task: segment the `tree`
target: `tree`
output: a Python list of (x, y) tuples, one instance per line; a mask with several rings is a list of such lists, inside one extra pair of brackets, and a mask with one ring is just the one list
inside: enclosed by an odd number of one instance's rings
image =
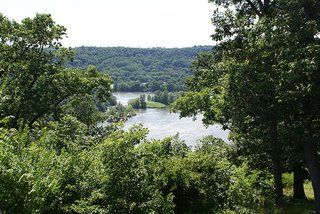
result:
[(102, 160), (105, 166), (105, 172), (107, 173), (108, 177), (104, 186), (108, 213), (173, 213), (172, 209), (174, 206), (171, 192), (163, 192), (161, 191), (166, 182), (166, 178), (164, 176), (164, 167), (163, 162), (154, 151), (142, 150), (138, 148), (146, 139), (147, 132), (149, 131), (141, 126), (134, 126), (127, 131), (119, 130), (115, 131), (106, 141), (103, 145), (103, 149)]
[(144, 94), (142, 95), (140, 95), (139, 100), (141, 110), (142, 109), (146, 109), (147, 105), (146, 107), (146, 95)]
[[(175, 103), (174, 107), (179, 110), (182, 116), (194, 115), (199, 112), (204, 112), (204, 122), (208, 124), (218, 122), (222, 124), (233, 132), (234, 140), (249, 148), (250, 142), (260, 145), (260, 151), (251, 149), (251, 153), (266, 151), (271, 159), (275, 183), (276, 203), (281, 204), (283, 195), (281, 182), (283, 147), (289, 143), (279, 140), (280, 133), (286, 133), (291, 136), (296, 136), (295, 130), (302, 129), (307, 133), (299, 137), (305, 149), (306, 158), (311, 174), (315, 174), (312, 180), (315, 192), (319, 192), (319, 162), (316, 157), (316, 147), (318, 143), (314, 144), (318, 132), (313, 128), (318, 126), (316, 121), (318, 117), (314, 110), (319, 108), (318, 100), (319, 92), (317, 77), (319, 61), (318, 56), (319, 10), (315, 1), (263, 1), (259, 0), (219, 1), (212, 0), (218, 7), (214, 13), (213, 20), (215, 31), (212, 37), (218, 43), (215, 53), (200, 56), (194, 64), (193, 70), (194, 74), (187, 83), (192, 92), (187, 93)], [(316, 196), (317, 206), (317, 213), (320, 205), (319, 196)], [(297, 107), (293, 109), (289, 107)]]
[(37, 14), (35, 18), (26, 18), (20, 23), (8, 20), (4, 15), (0, 15), (0, 29), (1, 33), (0, 48), (0, 83), (2, 87), (2, 101), (0, 105), (0, 117), (12, 116), (13, 118), (11, 126), (17, 127), (18, 123), (32, 125), (36, 122), (45, 122), (53, 118), (57, 119), (60, 117), (61, 107), (72, 99), (72, 97), (93, 96), (98, 100), (102, 101), (106, 101), (110, 95), (111, 87), (111, 81), (110, 77), (99, 72), (93, 67), (89, 67), (85, 70), (66, 68), (63, 67), (66, 61), (72, 59), (73, 53), (70, 49), (62, 48), (59, 41), (66, 33), (66, 29), (53, 21), (50, 15), (42, 14)]
[(135, 109), (146, 109), (147, 107), (145, 99), (146, 99), (146, 96), (143, 94), (142, 96), (141, 94), (139, 98), (132, 99), (128, 101), (128, 105), (132, 106)]

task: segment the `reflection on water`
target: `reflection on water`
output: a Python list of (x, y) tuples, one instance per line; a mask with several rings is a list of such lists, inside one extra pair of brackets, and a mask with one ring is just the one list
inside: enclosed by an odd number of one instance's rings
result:
[[(131, 127), (132, 125), (142, 123), (145, 127), (149, 129), (148, 139), (161, 139), (165, 137), (176, 135), (178, 132), (180, 138), (185, 141), (190, 146), (194, 146), (198, 140), (207, 135), (212, 135), (220, 138), (226, 141), (228, 136), (228, 132), (221, 129), (221, 126), (217, 125), (212, 125), (207, 128), (203, 125), (201, 120), (202, 116), (201, 115), (197, 117), (197, 120), (193, 121), (192, 118), (183, 118), (179, 119), (179, 115), (177, 114), (171, 113), (167, 110), (163, 109), (148, 109), (137, 111), (137, 115), (129, 119), (125, 124), (125, 128)], [(127, 104), (128, 100), (139, 97), (141, 93), (126, 93), (118, 92), (114, 94), (117, 97), (118, 101), (125, 105)]]

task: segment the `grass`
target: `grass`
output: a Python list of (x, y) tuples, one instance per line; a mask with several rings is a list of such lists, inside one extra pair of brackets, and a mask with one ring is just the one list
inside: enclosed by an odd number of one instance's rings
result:
[(147, 108), (165, 108), (168, 107), (164, 104), (158, 102), (148, 101), (147, 104)]
[(313, 188), (311, 182), (312, 181), (308, 181), (304, 183), (304, 188), (306, 196), (309, 200), (314, 200), (314, 195)]
[[(283, 182), (285, 187), (284, 190), (284, 196), (287, 198), (292, 198), (293, 196), (293, 173), (284, 173), (283, 176)], [(314, 195), (311, 181), (310, 180), (306, 180), (304, 183), (304, 188), (307, 199), (313, 201), (314, 199)]]
[[(308, 201), (303, 200), (295, 201), (292, 199), (293, 195), (293, 186), (291, 185), (285, 188), (284, 189), (284, 193), (286, 201), (286, 204), (282, 207), (276, 208), (276, 214), (308, 214), (313, 213), (315, 207), (314, 200), (313, 188), (312, 187), (311, 181), (306, 181), (304, 184), (304, 188), (306, 196), (308, 200)], [(293, 175), (292, 173), (286, 176), (290, 176), (289, 180), (290, 179), (293, 179)]]

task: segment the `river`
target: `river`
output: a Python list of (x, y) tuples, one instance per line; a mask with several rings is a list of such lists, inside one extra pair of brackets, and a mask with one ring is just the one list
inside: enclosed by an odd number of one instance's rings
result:
[[(222, 130), (220, 125), (212, 125), (207, 128), (203, 125), (201, 120), (202, 116), (201, 115), (197, 116), (197, 120), (194, 121), (192, 118), (179, 118), (179, 114), (171, 113), (165, 109), (150, 109), (152, 108), (144, 110), (137, 110), (137, 115), (129, 119), (125, 124), (125, 128), (131, 127), (132, 125), (142, 123), (145, 127), (149, 129), (148, 139), (161, 139), (170, 136), (172, 136), (178, 133), (180, 138), (185, 141), (187, 145), (192, 147), (196, 145), (197, 141), (204, 136), (211, 135), (218, 137), (224, 140), (224, 141), (228, 141), (228, 131)], [(143, 93), (133, 93), (117, 92), (113, 94), (117, 97), (118, 102), (122, 103), (123, 105), (127, 105), (128, 100), (139, 97)]]

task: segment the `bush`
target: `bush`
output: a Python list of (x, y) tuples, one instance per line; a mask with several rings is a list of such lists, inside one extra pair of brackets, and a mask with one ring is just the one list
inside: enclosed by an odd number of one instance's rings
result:
[(127, 133), (120, 130), (111, 135), (103, 147), (103, 160), (108, 178), (104, 186), (107, 205), (107, 213), (172, 213), (173, 205), (172, 200), (173, 198), (170, 192), (164, 194), (161, 190), (163, 186), (163, 177), (161, 173), (163, 172), (163, 165), (158, 162), (158, 157), (150, 154), (149, 152), (142, 152), (136, 147), (145, 140), (147, 130), (142, 128), (141, 126), (135, 126), (128, 131)]
[(251, 213), (253, 214), (258, 213), (265, 207), (269, 208), (273, 208), (273, 188), (271, 176), (270, 174), (259, 171), (250, 170), (245, 162), (243, 165), (234, 169), (234, 173), (231, 177), (231, 183), (229, 188), (227, 192), (228, 196), (227, 205), (228, 203), (228, 209), (235, 211), (237, 213), (242, 213), (244, 214)]

